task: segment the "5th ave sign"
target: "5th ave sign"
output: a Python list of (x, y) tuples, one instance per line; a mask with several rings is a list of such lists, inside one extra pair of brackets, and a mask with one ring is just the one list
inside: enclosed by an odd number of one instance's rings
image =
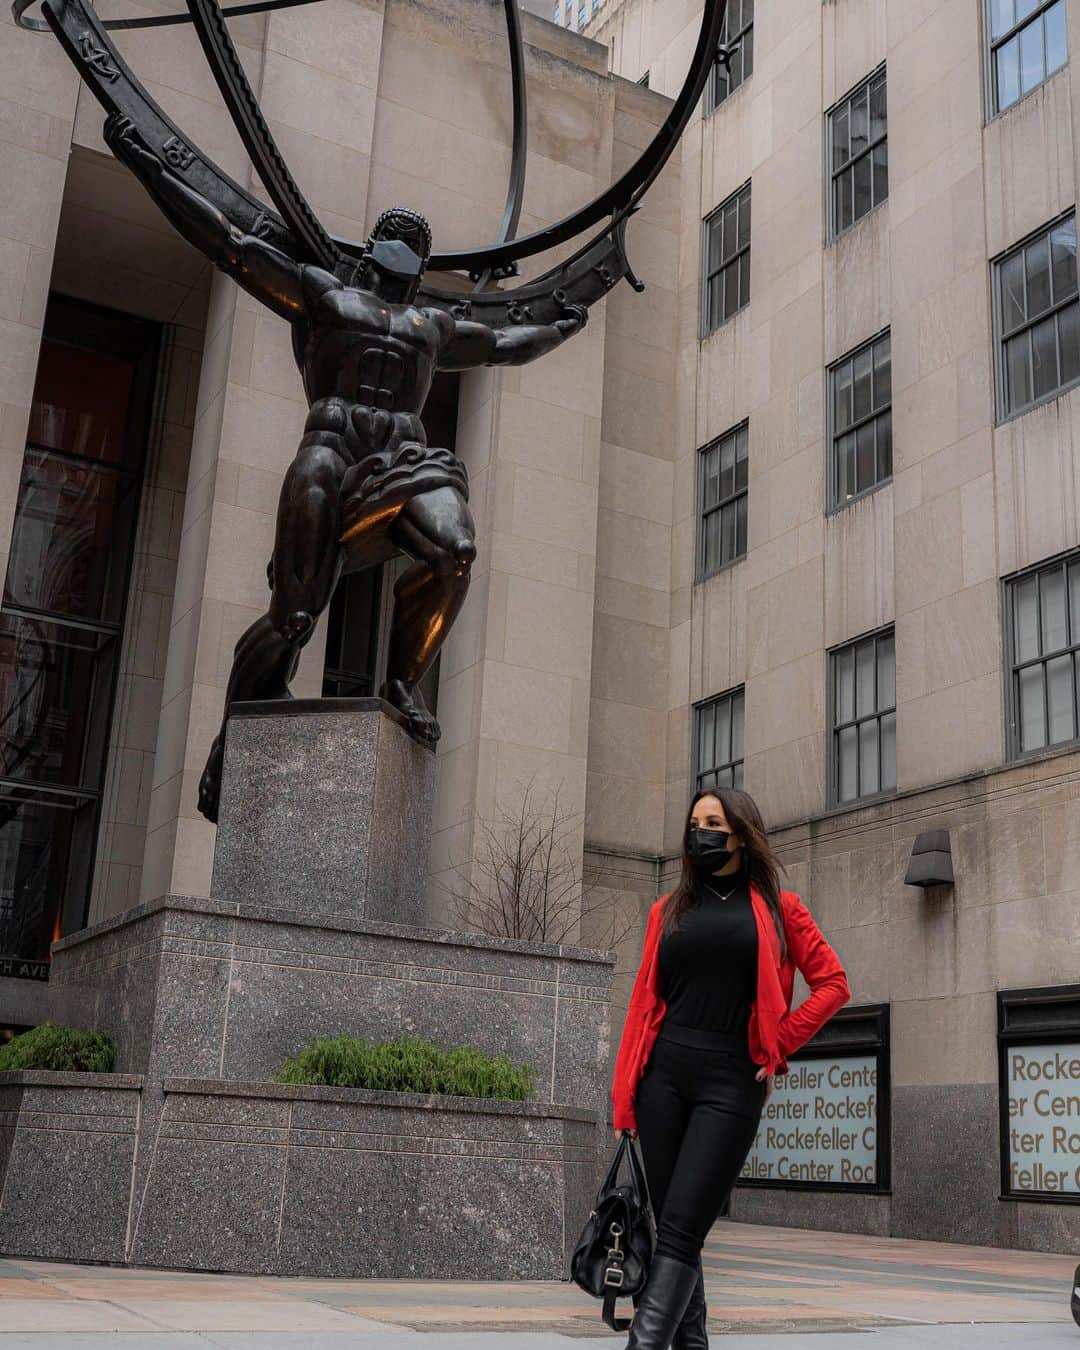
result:
[(44, 981), (48, 980), (49, 963), (44, 961), (33, 961), (11, 956), (0, 956), (0, 978), (11, 978)]

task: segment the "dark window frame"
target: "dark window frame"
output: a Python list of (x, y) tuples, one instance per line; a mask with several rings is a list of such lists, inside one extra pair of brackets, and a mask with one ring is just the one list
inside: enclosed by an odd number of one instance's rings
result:
[(71, 814), (74, 823), (81, 812), (86, 814), (73, 826), (63, 887), (55, 905), (62, 937), (85, 926), (91, 898), (125, 626), (127, 621), (139, 521), (144, 507), (143, 492), (154, 404), (160, 380), (164, 330), (161, 324), (57, 292), (50, 293), (41, 339), (89, 349), (133, 363), (133, 373), (121, 462), (110, 464), (69, 451), (55, 451), (26, 439), (24, 453), (44, 450), (70, 463), (84, 463), (95, 472), (112, 474), (135, 495), (125, 543), (110, 561), (120, 581), (114, 597), (114, 618), (53, 612), (39, 607), (2, 602), (2, 612), (31, 623), (52, 624), (94, 636), (99, 641), (98, 653), (113, 649), (102, 671), (102, 688), (88, 690), (94, 706), (93, 724), (84, 731), (78, 784), (59, 783), (11, 774), (0, 776), (6, 799), (46, 805)]
[[(754, 29), (754, 16), (755, 0), (743, 0), (740, 9), (740, 27), (732, 37), (728, 37), (732, 0), (728, 0), (721, 32), (720, 45), (730, 50), (738, 48), (740, 64), (739, 81), (732, 87), (730, 83), (730, 69), (726, 69), (718, 54), (711, 70), (706, 89), (705, 115), (709, 117), (740, 90), (753, 75)], [(745, 70), (747, 33), (749, 35), (750, 71)], [(717, 97), (719, 84), (722, 79), (727, 82), (727, 88), (721, 97)], [(750, 6), (750, 20), (746, 23), (745, 14), (747, 2)]]
[[(891, 326), (886, 326), (829, 364), (826, 369), (826, 435), (827, 457), (826, 515), (831, 515), (844, 510), (891, 482), (894, 475), (892, 412), (892, 373)], [(890, 388), (888, 401), (872, 408), (869, 414), (852, 422), (840, 432), (836, 427), (835, 404), (836, 381), (842, 368), (853, 363), (866, 349), (871, 351), (871, 397), (873, 401), (876, 378), (875, 347), (887, 339), (889, 343)], [(839, 458), (836, 445), (839, 438), (857, 432), (861, 426), (875, 424), (875, 472), (881, 461), (877, 440), (877, 423), (886, 416), (889, 420), (889, 472), (850, 497), (841, 498), (839, 494)]]
[[(720, 456), (726, 442), (735, 441), (735, 464), (738, 464), (739, 436), (745, 434), (747, 452), (745, 459), (749, 465), (749, 418), (744, 418), (741, 422), (699, 448), (697, 467), (697, 491), (695, 516), (697, 529), (696, 542), (695, 583), (699, 583), (744, 560), (748, 550), (748, 523), (749, 471), (747, 466), (747, 481), (744, 487), (736, 487), (726, 497), (722, 497), (712, 506), (705, 506), (707, 458), (711, 451)], [(721, 561), (711, 569), (706, 566), (706, 521), (708, 516), (719, 513), (722, 525), (725, 509), (733, 509), (736, 517), (735, 534), (735, 551), (730, 558), (724, 558), (721, 535)], [(739, 552), (738, 501), (745, 500), (742, 551)]]
[[(1001, 425), (1054, 400), (1080, 384), (1080, 373), (1070, 380), (1035, 398), (1014, 407), (1008, 405), (1008, 381), (1005, 355), (1006, 343), (1025, 332), (1029, 333), (1050, 316), (1055, 316), (1055, 350), (1060, 371), (1061, 344), (1060, 329), (1056, 316), (1071, 305), (1080, 303), (1080, 288), (1061, 301), (1052, 300), (1049, 307), (1005, 332), (1004, 325), (1002, 286), (1003, 268), (1010, 259), (1045, 237), (1049, 240), (1055, 230), (1071, 219), (1077, 221), (1077, 208), (1073, 206), (1026, 235), (990, 260), (991, 297), (994, 347), (995, 401), (996, 425)], [(1052, 287), (1053, 261), (1050, 257), (1049, 283)], [(1025, 268), (1025, 298), (1027, 289), (1027, 277)]]
[(996, 53), (1031, 25), (1038, 23), (1042, 32), (1043, 62), (1044, 72), (1046, 67), (1045, 15), (1058, 0), (1040, 0), (1035, 9), (998, 37), (994, 37), (992, 31), (992, 12), (993, 0), (983, 0), (981, 7), (981, 19), (983, 30), (982, 48), (985, 97), (985, 119), (988, 124), (1011, 111), (1069, 65), (1068, 38), (1068, 21), (1066, 9), (1066, 60), (1052, 72), (1045, 73), (1041, 80), (1004, 107), (999, 106), (999, 97)]
[[(886, 62), (883, 62), (849, 90), (826, 111), (826, 131), (825, 144), (828, 184), (827, 219), (827, 236), (830, 243), (846, 235), (888, 200), (888, 87)], [(851, 154), (850, 131), (848, 137), (848, 157), (840, 164), (835, 163), (834, 146), (834, 122), (846, 107), (850, 129), (851, 105), (866, 90), (867, 106), (867, 146), (856, 154)], [(871, 206), (857, 217), (854, 213), (854, 181), (855, 165), (864, 159), (869, 159), (871, 168), (870, 177)], [(870, 107), (871, 87), (879, 78), (883, 81), (885, 93), (884, 130), (876, 139), (872, 137)], [(846, 175), (850, 175), (852, 184), (852, 219), (848, 224), (841, 226), (837, 207), (838, 181)], [(880, 145), (885, 145), (885, 193), (879, 199), (875, 199), (874, 151)]]
[[(750, 260), (752, 237), (752, 205), (751, 180), (748, 179), (719, 203), (704, 219), (702, 225), (702, 256), (700, 310), (700, 336), (702, 340), (710, 336), (748, 306), (750, 301)], [(739, 279), (739, 305), (726, 316), (713, 317), (709, 304), (710, 286), (712, 280), (730, 268)], [(735, 249), (727, 259), (723, 260), (723, 233), (721, 233), (721, 263), (710, 271), (710, 260), (712, 231), (718, 226), (723, 231), (724, 213), (733, 202), (737, 205)], [(746, 193), (746, 207), (751, 213), (751, 222), (744, 245), (739, 245), (738, 236), (743, 207), (742, 196)], [(746, 297), (742, 296), (741, 259), (745, 256), (747, 260)]]
[[(1080, 744), (1080, 707), (1077, 700), (1080, 687), (1080, 622), (1074, 634), (1069, 602), (1069, 571), (1072, 566), (1080, 569), (1080, 549), (1070, 549), (1001, 578), (999, 594), (1003, 645), (1005, 736), (1005, 758), (1007, 763), (1020, 763), (1057, 754), (1073, 752)], [(1069, 636), (1079, 639), (1061, 648), (1021, 661), (1016, 660), (1016, 627), (1014, 617), (1014, 593), (1019, 585), (1059, 569), (1064, 571), (1066, 624)], [(1021, 749), (1019, 673), (1022, 668), (1043, 667), (1042, 687), (1044, 728), (1049, 738), (1049, 712), (1046, 667), (1050, 661), (1067, 656), (1071, 656), (1073, 691), (1073, 720), (1078, 732), (1075, 736), (1058, 741), (1047, 740), (1043, 745), (1026, 750)], [(1036, 580), (1036, 619), (1041, 648), (1042, 583)]]
[[(375, 685), (380, 613), (384, 601), (383, 590), (386, 579), (384, 565), (380, 564), (340, 577), (327, 611), (327, 640), (324, 661), (322, 697), (372, 697), (376, 695)], [(367, 598), (368, 648), (366, 663), (367, 669), (363, 671), (351, 669), (343, 659), (349, 606), (350, 591), (370, 584), (370, 593)]]
[[(867, 793), (845, 798), (839, 796), (839, 776), (840, 733), (851, 726), (858, 727), (866, 722), (875, 721), (878, 725), (878, 778), (881, 779), (882, 720), (891, 715), (894, 720), (894, 771), (898, 754), (896, 683), (896, 644), (895, 623), (890, 623), (832, 647), (826, 652), (827, 668), (826, 690), (827, 696), (826, 724), (827, 728), (827, 809), (850, 809), (895, 796), (898, 790), (896, 784)], [(857, 714), (843, 722), (837, 722), (837, 659), (848, 651), (855, 652), (862, 644), (874, 641), (874, 711), (863, 716)], [(892, 639), (894, 700), (890, 706), (879, 705), (880, 666), (876, 644), (884, 639)], [(861, 780), (861, 760), (856, 753), (856, 781)]]
[[(730, 771), (733, 785), (742, 787), (744, 778), (745, 760), (746, 684), (739, 684), (719, 693), (700, 700), (691, 706), (691, 779), (695, 791), (716, 786), (715, 776), (722, 771)], [(741, 701), (743, 739), (742, 752), (738, 758), (730, 758), (703, 769), (699, 753), (700, 733), (700, 717), (704, 710), (728, 702), (733, 712), (736, 698)], [(728, 731), (729, 753), (732, 747), (734, 719), (729, 715)], [(704, 785), (702, 779), (712, 775), (714, 782)], [(716, 739), (716, 724), (714, 720), (713, 737), (714, 750)]]
[[(1080, 1040), (1080, 983), (998, 990), (996, 998), (997, 1012), (997, 1092), (998, 1096), (1000, 1200), (1080, 1204), (1080, 1193), (1042, 1190), (1012, 1190), (1010, 1183), (1010, 1127), (1007, 1056), (1010, 1048), (1034, 1045), (1074, 1044)], [(1071, 1129), (1070, 1121), (1062, 1118)]]
[[(858, 1192), (869, 1194), (892, 1194), (891, 1068), (891, 1012), (889, 1002), (844, 1006), (807, 1042), (788, 1057), (789, 1073), (801, 1066), (813, 1067), (815, 1061), (848, 1055), (853, 1058), (868, 1055), (876, 1058), (875, 1180), (871, 1182), (819, 1181), (790, 1178), (751, 1177), (738, 1176), (734, 1185), (748, 1189), (779, 1189), (795, 1191)], [(777, 1080), (781, 1085), (785, 1078), (782, 1074)]]

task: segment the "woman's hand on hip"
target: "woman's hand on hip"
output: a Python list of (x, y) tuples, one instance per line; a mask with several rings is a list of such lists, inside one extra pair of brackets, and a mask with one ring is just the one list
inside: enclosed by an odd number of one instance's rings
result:
[(756, 1080), (759, 1081), (765, 1076), (767, 1083), (766, 1093), (763, 1101), (763, 1105), (768, 1102), (772, 1089), (772, 1081), (773, 1075), (768, 1074), (766, 1066), (760, 1066), (755, 1075)]

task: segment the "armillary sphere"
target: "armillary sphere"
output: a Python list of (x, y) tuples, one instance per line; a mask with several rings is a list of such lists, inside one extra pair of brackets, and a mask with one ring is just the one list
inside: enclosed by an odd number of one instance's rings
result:
[[(242, 67), (225, 22), (229, 17), (311, 4), (319, 0), (255, 0), (222, 8), (216, 0), (186, 0), (186, 13), (101, 21), (89, 0), (41, 0), (42, 19), (29, 14), (37, 0), (14, 0), (13, 13), (19, 27), (40, 31), (52, 30), (106, 112), (130, 119), (144, 140), (243, 231), (264, 239), (297, 261), (315, 263), (332, 271), (344, 261), (361, 258), (365, 244), (329, 235), (301, 192), (275, 142)], [(562, 220), (517, 238), (526, 175), (527, 99), (521, 17), (516, 0), (503, 0), (508, 32), (513, 98), (513, 133), (511, 171), (499, 236), (495, 242), (431, 255), (427, 273), (468, 273), (475, 288), (442, 290), (424, 282), (420, 302), (497, 327), (510, 323), (554, 321), (568, 304), (591, 305), (625, 276), (637, 291), (643, 289), (626, 258), (624, 226), (676, 147), (717, 59), (726, 60), (728, 53), (719, 46), (727, 0), (705, 0), (699, 36), (686, 79), (661, 128), (634, 164), (603, 193)], [(210, 69), (254, 167), (276, 210), (270, 209), (221, 170), (167, 116), (124, 61), (109, 36), (110, 31), (163, 27), (193, 23)], [(518, 275), (519, 261), (581, 237), (586, 240), (563, 264), (526, 284), (502, 290), (490, 284)]]

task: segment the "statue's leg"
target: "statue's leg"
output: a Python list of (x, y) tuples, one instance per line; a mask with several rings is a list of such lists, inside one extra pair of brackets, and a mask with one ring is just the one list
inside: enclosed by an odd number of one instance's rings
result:
[(476, 553), (474, 524), (465, 498), (454, 487), (438, 487), (411, 497), (403, 506), (389, 532), (395, 544), (417, 561), (399, 577), (394, 587), (395, 604), (391, 623), (386, 680), (379, 694), (407, 715), (416, 734), (434, 744), (440, 734), (438, 723), (428, 709), (416, 684), (429, 668), (459, 612), (469, 586), (471, 565)]
[(225, 717), (213, 744), (199, 785), (199, 809), (208, 820), (216, 821), (228, 710), (234, 702), (289, 697), (288, 688), (303, 648), (312, 636), (317, 619), (330, 601), (340, 568), (341, 480), (348, 465), (334, 445), (317, 443), (303, 446), (286, 474), (280, 494), (271, 575), (271, 598), (268, 613), (250, 625), (237, 642), (225, 699)]

